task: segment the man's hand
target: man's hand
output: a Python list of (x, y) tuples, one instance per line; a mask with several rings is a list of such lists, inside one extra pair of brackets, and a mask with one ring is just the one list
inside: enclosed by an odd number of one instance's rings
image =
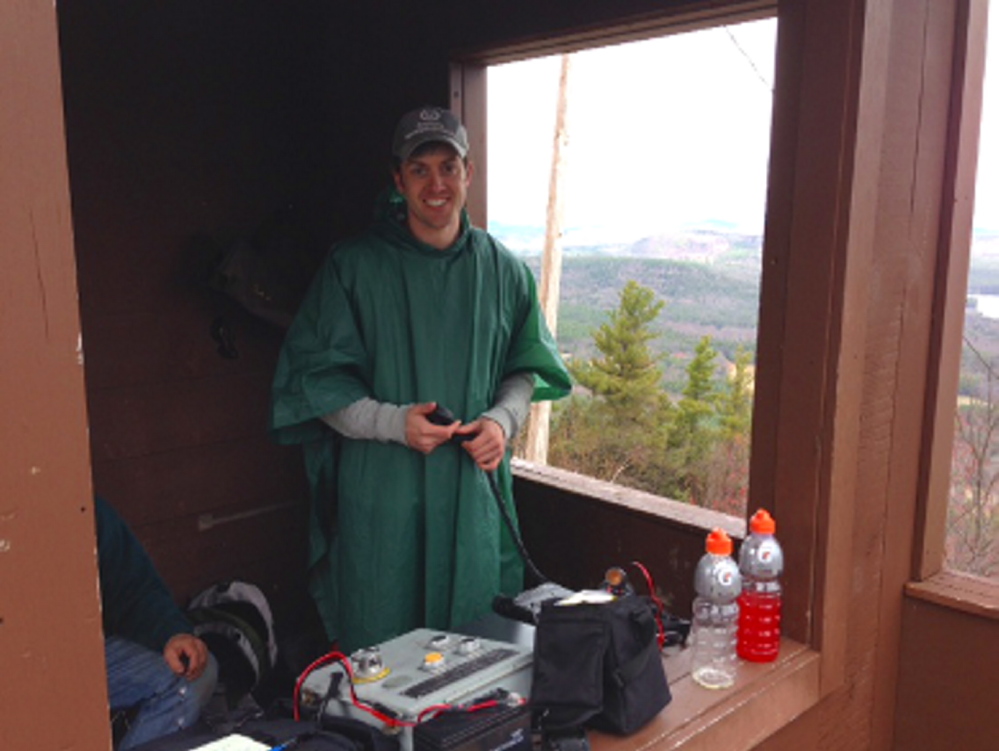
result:
[(461, 424), (458, 420), (447, 426), (436, 425), (428, 420), (426, 416), (432, 412), (438, 405), (434, 402), (416, 404), (409, 408), (406, 414), (406, 441), (408, 446), (424, 454), (428, 454), (441, 445), (448, 442)]
[(174, 636), (168, 641), (164, 648), (163, 653), (164, 658), (173, 672), (184, 677), (189, 681), (198, 678), (203, 672), (208, 661), (209, 650), (202, 640), (191, 634), (182, 633)]
[(466, 425), (462, 425), (454, 431), (456, 435), (467, 435), (475, 437), (462, 444), (465, 449), (480, 468), (486, 471), (493, 471), (499, 466), (505, 454), (506, 448), (506, 436), (501, 426), (496, 422), (488, 418), (481, 418)]

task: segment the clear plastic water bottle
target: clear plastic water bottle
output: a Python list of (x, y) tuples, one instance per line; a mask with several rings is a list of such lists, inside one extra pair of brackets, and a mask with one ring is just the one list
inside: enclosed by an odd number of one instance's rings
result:
[(706, 538), (706, 554), (699, 561), (695, 574), (695, 590), (697, 594), (693, 602), (691, 667), (693, 680), (708, 688), (726, 688), (734, 684), (737, 662), (736, 644), (739, 612), (738, 596), (741, 590), (741, 579), (738, 566), (732, 556), (732, 541), (723, 530), (715, 529)]
[(775, 660), (779, 652), (781, 631), (782, 589), (780, 579), (784, 563), (782, 549), (775, 536), (776, 522), (765, 509), (759, 509), (750, 520), (750, 534), (740, 547), (739, 564), (742, 580), (742, 592), (739, 598), (740, 610), (737, 653), (742, 659), (755, 662), (767, 662)]

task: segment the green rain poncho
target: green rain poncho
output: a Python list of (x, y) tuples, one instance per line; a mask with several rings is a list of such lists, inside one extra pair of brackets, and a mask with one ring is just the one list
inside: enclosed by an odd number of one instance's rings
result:
[[(539, 309), (532, 272), (495, 240), (462, 217), (462, 231), (453, 246), (442, 251), (418, 242), (405, 226), (404, 203), (388, 201), (371, 231), (335, 247), (318, 273), (288, 333), (278, 362), (273, 389), (272, 432), (281, 443), (302, 443), (313, 493), (310, 538), (310, 589), (328, 634), (345, 650), (372, 645), (420, 626), (450, 629), (487, 613), (496, 593), (516, 593), (523, 587), (523, 567), (484, 475), (462, 448), (447, 443), (426, 456), (401, 444), (341, 438), (318, 419), (365, 397), (399, 405), (436, 401), (465, 423), (474, 420), (490, 407), (502, 378), (521, 371), (535, 374), (534, 400), (560, 398), (568, 393), (572, 382)], [(496, 473), (512, 515), (509, 454)]]

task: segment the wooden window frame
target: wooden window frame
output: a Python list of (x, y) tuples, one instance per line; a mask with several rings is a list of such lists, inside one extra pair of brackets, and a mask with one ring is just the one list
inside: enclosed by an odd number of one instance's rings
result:
[(906, 587), (906, 595), (999, 621), (999, 583), (944, 568), (946, 526), (954, 440), (954, 414), (958, 396), (970, 259), (986, 47), (986, 31), (988, 24), (988, 0), (969, 0), (961, 6), (965, 19), (955, 41), (955, 61), (952, 73), (952, 120), (947, 146), (947, 159), (937, 265), (937, 283), (932, 304), (934, 325), (931, 333), (926, 414), (922, 448), (923, 474), (919, 489), (915, 553), (912, 565), (912, 581)]

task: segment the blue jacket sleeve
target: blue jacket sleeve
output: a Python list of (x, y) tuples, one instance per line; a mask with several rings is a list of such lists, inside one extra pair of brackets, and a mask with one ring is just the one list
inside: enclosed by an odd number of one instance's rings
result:
[(156, 651), (161, 651), (169, 639), (177, 633), (192, 633), (192, 627), (176, 603), (141, 544), (124, 521), (104, 499), (96, 496), (95, 504), (102, 616), (105, 637), (118, 636), (136, 642)]

